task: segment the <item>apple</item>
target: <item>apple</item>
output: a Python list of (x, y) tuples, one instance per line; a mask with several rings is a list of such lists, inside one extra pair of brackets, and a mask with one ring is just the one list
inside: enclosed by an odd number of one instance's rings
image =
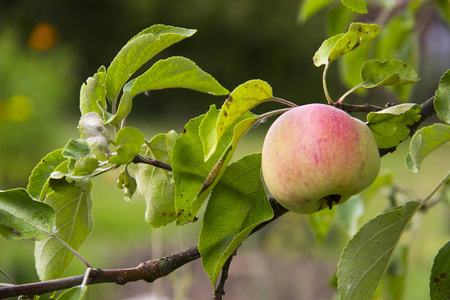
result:
[(380, 167), (380, 158), (377, 145), (370, 129), (361, 121), (335, 107), (323, 104), (307, 104), (289, 110), (276, 119), (267, 132), (262, 149), (262, 175), (266, 186), (270, 194), (282, 205), (286, 208), (297, 213), (308, 214), (314, 213), (327, 207), (331, 209), (334, 204), (340, 204), (346, 201), (353, 195), (357, 194), (369, 186), (377, 177)]

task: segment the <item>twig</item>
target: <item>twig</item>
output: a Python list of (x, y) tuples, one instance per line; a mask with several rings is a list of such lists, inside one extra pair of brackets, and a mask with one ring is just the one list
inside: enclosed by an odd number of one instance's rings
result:
[(227, 260), (223, 266), (222, 268), (221, 277), (220, 281), (215, 291), (214, 295), (213, 300), (222, 300), (222, 296), (226, 295), (225, 294), (224, 286), (226, 281), (228, 277), (228, 273), (231, 262), (235, 254), (232, 254)]
[(358, 105), (348, 104), (340, 102), (337, 102), (333, 104), (335, 107), (343, 110), (349, 113), (356, 112), (367, 112), (365, 113), (380, 111), (384, 109), (384, 108), (376, 106), (370, 104)]
[(139, 163), (143, 163), (147, 164), (163, 169), (170, 171), (172, 171), (172, 169), (171, 165), (158, 160), (146, 157), (140, 154), (139, 154), (135, 156), (132, 162), (136, 164)]

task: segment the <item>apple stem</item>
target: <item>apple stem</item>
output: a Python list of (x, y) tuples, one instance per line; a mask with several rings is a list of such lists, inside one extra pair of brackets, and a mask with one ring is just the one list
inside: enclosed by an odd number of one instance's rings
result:
[(364, 83), (361, 83), (357, 85), (349, 90), (341, 96), (337, 102), (337, 103), (341, 104), (343, 102), (344, 98), (345, 98), (350, 94), (360, 88), (363, 87)]
[(329, 105), (333, 105), (334, 103), (329, 95), (326, 83), (326, 76), (328, 69), (329, 65), (329, 61), (325, 66), (322, 78), (323, 88), (325, 95), (326, 98)]

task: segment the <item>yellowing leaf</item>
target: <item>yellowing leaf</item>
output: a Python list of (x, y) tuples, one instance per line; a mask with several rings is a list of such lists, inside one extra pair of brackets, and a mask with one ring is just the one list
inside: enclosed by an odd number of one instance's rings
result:
[(355, 23), (351, 23), (348, 31), (344, 34), (339, 34), (324, 41), (313, 57), (314, 64), (317, 66), (329, 64), (341, 56), (356, 49), (360, 46), (366, 43), (380, 34), (380, 27), (376, 24)]

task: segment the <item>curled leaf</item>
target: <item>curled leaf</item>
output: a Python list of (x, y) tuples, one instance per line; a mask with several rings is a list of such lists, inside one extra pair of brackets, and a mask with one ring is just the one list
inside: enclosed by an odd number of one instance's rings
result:
[(411, 140), (410, 145), (410, 151), (407, 156), (406, 161), (408, 168), (413, 172), (419, 172), (419, 170), (421, 163), (425, 157), (441, 145), (450, 141), (450, 125), (442, 124), (435, 124), (430, 126), (422, 128), (415, 133)]
[(102, 113), (101, 107), (106, 109), (106, 89), (105, 82), (106, 72), (106, 68), (103, 66), (98, 69), (98, 71), (93, 77), (89, 77), (86, 82), (82, 86), (80, 92), (80, 110), (83, 115), (90, 112)]
[(235, 89), (231, 93), (222, 106), (216, 118), (215, 124), (211, 117), (204, 121), (201, 125), (200, 132), (202, 139), (205, 160), (208, 160), (215, 151), (219, 141), (224, 133), (244, 114), (257, 105), (272, 98), (273, 96), (271, 87), (267, 82), (260, 80), (250, 80), (240, 85)]
[(125, 127), (120, 129), (117, 135), (115, 143), (117, 148), (117, 154), (109, 158), (109, 162), (113, 164), (125, 164), (130, 163), (139, 152), (141, 147), (144, 143), (145, 139), (142, 133), (137, 129), (133, 127)]
[(411, 125), (420, 119), (420, 106), (412, 103), (406, 103), (394, 106), (393, 106), (378, 112), (372, 112), (367, 115), (368, 125), (372, 131), (379, 148), (389, 148), (397, 146), (401, 141), (405, 140), (409, 137), (410, 131), (407, 125)]
[(434, 103), (435, 109), (439, 118), (448, 124), (450, 124), (450, 69), (442, 76), (439, 83), (438, 88), (435, 94), (435, 99)]
[(366, 88), (371, 88), (384, 85), (390, 85), (388, 86), (397, 85), (408, 84), (416, 82), (420, 80), (420, 78), (416, 72), (409, 66), (405, 63), (398, 60), (393, 59), (388, 61), (382, 61), (374, 59), (365, 62), (361, 70), (361, 77), (363, 81), (363, 86)]
[(137, 188), (137, 184), (135, 178), (131, 176), (129, 172), (128, 171), (128, 164), (124, 169), (119, 175), (118, 182), (117, 180), (117, 185), (119, 188), (124, 190), (124, 198), (126, 202), (130, 201), (135, 192)]

